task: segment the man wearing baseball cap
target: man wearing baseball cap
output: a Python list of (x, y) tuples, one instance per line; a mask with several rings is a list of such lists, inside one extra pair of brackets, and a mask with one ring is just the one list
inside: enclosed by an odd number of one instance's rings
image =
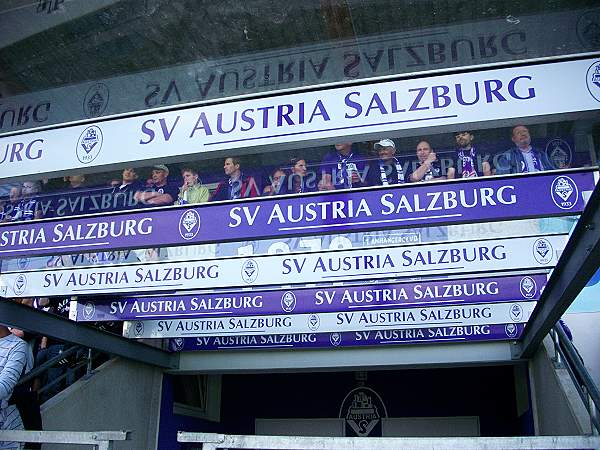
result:
[(168, 182), (169, 168), (165, 165), (160, 164), (153, 166), (151, 177), (151, 182), (142, 190), (135, 193), (135, 200), (136, 200), (143, 205), (150, 206), (156, 206), (173, 205), (178, 196), (179, 191), (178, 187), (169, 183)]
[(382, 139), (374, 144), (374, 148), (378, 154), (378, 159), (370, 163), (367, 178), (368, 184), (372, 186), (382, 185), (386, 186), (389, 185), (405, 183), (405, 174), (402, 163), (395, 157), (396, 149), (394, 141), (390, 139)]

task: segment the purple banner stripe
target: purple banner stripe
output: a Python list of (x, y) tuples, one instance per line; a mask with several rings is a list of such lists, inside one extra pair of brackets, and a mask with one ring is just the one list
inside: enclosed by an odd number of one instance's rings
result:
[(183, 338), (169, 339), (169, 351), (208, 351), (232, 349), (238, 350), (243, 349), (254, 350), (259, 349), (324, 348), (375, 346), (452, 342), (466, 342), (504, 340), (515, 340), (520, 338), (524, 328), (524, 324), (510, 324), (467, 325), (436, 327), (413, 329), (402, 329), (332, 333), (273, 334), (269, 335), (224, 336), (217, 337), (207, 336), (195, 338)]
[(537, 300), (546, 282), (546, 274), (461, 279), (387, 284), (367, 284), (326, 288), (238, 291), (153, 297), (129, 297), (100, 301), (93, 300), (77, 305), (77, 321), (95, 321), (164, 319), (286, 314), (296, 314), (390, 308), (396, 307), (401, 308), (469, 303), (489, 303), (524, 300)]
[(309, 234), (316, 229), (322, 232), (347, 232), (419, 225), (423, 226), (469, 222), (507, 220), (521, 218), (554, 216), (580, 213), (585, 205), (582, 193), (595, 189), (594, 173), (591, 169), (560, 172), (466, 180), (444, 183), (408, 184), (381, 189), (365, 189), (342, 192), (333, 192), (302, 196), (287, 196), (150, 210), (13, 224), (0, 225), (0, 257), (12, 257), (62, 253), (69, 248), (82, 252), (96, 251), (101, 244), (103, 251), (121, 249), (194, 244)]

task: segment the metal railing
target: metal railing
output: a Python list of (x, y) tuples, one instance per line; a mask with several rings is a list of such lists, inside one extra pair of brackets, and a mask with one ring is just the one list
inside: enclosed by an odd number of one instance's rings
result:
[(95, 450), (112, 450), (114, 442), (121, 441), (125, 441), (130, 439), (130, 431), (108, 431), (86, 432), (56, 431), (0, 431), (0, 442), (38, 443), (51, 444), (93, 445)]
[(49, 369), (58, 368), (64, 369), (62, 373), (38, 388), (37, 393), (41, 395), (54, 389), (57, 394), (60, 390), (59, 385), (65, 380), (66, 387), (81, 378), (88, 378), (94, 373), (93, 366), (94, 361), (98, 359), (102, 353), (92, 351), (92, 349), (81, 346), (72, 346), (61, 352), (57, 355), (31, 370), (25, 375), (19, 379), (17, 386), (23, 385), (31, 382), (36, 378), (40, 379)]
[(557, 324), (550, 333), (554, 344), (555, 355), (553, 359), (556, 366), (565, 368), (569, 374), (583, 403), (587, 409), (592, 427), (592, 432), (597, 435), (600, 434), (600, 392), (594, 382), (584, 365), (581, 357), (573, 344), (566, 334), (561, 325)]
[(581, 449), (600, 449), (600, 436), (540, 436), (518, 437), (466, 437), (380, 438), (336, 437), (276, 436), (233, 435), (209, 433), (178, 432), (178, 443), (202, 443), (202, 450), (230, 449), (315, 450), (396, 450), (400, 449), (417, 450), (492, 450), (525, 449), (560, 449), (564, 450)]

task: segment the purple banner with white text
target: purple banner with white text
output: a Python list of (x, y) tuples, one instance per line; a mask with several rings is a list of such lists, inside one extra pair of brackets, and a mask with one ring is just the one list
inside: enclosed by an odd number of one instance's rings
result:
[(317, 193), (304, 196), (285, 196), (200, 205), (192, 207), (178, 207), (54, 220), (44, 220), (25, 223), (0, 225), (0, 257), (13, 257), (151, 247), (195, 244), (286, 236), (326, 233), (355, 232), (368, 230), (490, 221), (578, 214), (583, 210), (587, 196), (595, 187), (595, 172), (583, 169), (558, 172), (465, 180), (443, 183), (408, 184), (383, 188), (371, 188), (342, 192)]
[(525, 325), (520, 323), (469, 325), (436, 327), (409, 329), (396, 329), (334, 333), (313, 333), (219, 336), (203, 336), (195, 338), (177, 338), (169, 340), (169, 351), (201, 351), (235, 349), (273, 349), (304, 348), (325, 348), (375, 346), (428, 343), (488, 341), (501, 340), (515, 340), (520, 338)]
[(537, 300), (546, 282), (546, 274), (482, 278), (452, 279), (433, 281), (386, 284), (366, 284), (325, 288), (273, 290), (232, 291), (217, 293), (213, 291), (204, 294), (120, 298), (104, 301), (91, 299), (77, 306), (77, 321), (98, 321), (131, 320), (219, 316), (234, 316), (330, 312), (397, 307), (430, 306), (449, 304), (502, 302), (520, 300)]

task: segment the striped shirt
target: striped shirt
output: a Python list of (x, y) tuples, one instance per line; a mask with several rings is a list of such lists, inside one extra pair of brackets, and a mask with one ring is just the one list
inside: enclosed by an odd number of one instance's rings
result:
[[(26, 365), (28, 360), (27, 356), (28, 350), (26, 342), (14, 335), (12, 334), (0, 339), (0, 430), (8, 430), (23, 429), (23, 426), (20, 415), (15, 405), (8, 405), (8, 400)], [(0, 442), (0, 449), (16, 449), (20, 448), (19, 443)]]

